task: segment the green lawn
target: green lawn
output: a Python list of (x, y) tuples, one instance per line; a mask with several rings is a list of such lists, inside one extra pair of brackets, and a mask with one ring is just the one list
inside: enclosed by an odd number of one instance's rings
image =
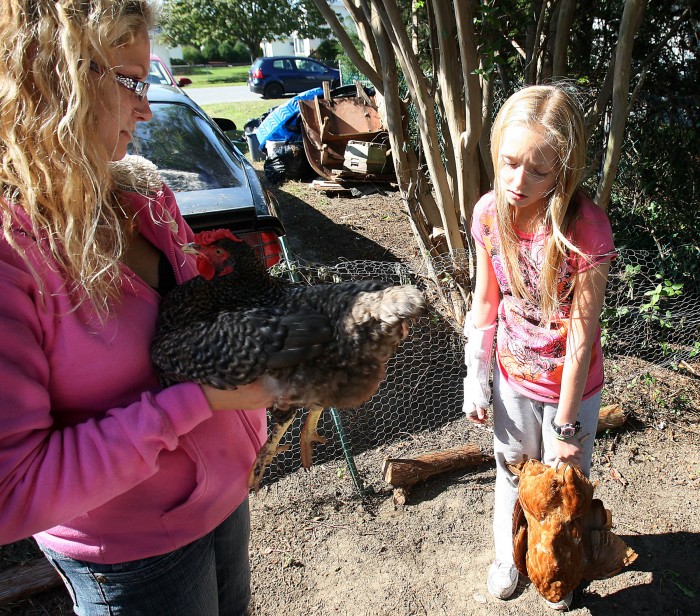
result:
[(244, 124), (250, 119), (257, 118), (270, 109), (286, 102), (288, 102), (288, 98), (284, 99), (275, 99), (246, 102), (228, 103), (220, 103), (205, 105), (201, 106), (210, 117), (220, 117), (227, 118), (233, 121), (239, 130), (243, 130)]
[(183, 77), (187, 77), (191, 79), (193, 83), (190, 87), (207, 87), (233, 85), (246, 85), (250, 66), (220, 67), (174, 67), (176, 78)]

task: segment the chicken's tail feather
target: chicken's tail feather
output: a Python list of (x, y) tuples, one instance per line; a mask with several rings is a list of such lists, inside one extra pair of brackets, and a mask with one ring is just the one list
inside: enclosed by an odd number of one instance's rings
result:
[(622, 539), (610, 531), (602, 530), (591, 530), (591, 542), (592, 554), (584, 575), (589, 580), (602, 579), (614, 576), (624, 567), (629, 565), (637, 559), (638, 555), (634, 550), (626, 545)]
[(390, 287), (380, 291), (359, 293), (352, 309), (352, 319), (356, 322), (378, 321), (390, 325), (397, 325), (403, 321), (416, 319), (425, 314), (427, 310), (427, 306), (424, 296), (416, 287), (408, 285)]

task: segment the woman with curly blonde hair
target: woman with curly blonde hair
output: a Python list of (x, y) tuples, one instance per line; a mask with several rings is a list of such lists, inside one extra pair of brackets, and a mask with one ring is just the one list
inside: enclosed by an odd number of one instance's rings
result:
[(32, 535), (66, 583), (78, 614), (208, 615), (244, 613), (250, 597), (248, 550), (249, 522), (247, 476), (260, 445), (266, 441), (265, 409), (272, 397), (258, 382), (229, 392), (185, 382), (162, 390), (148, 353), (163, 292), (197, 274), (194, 262), (180, 249), (193, 235), (180, 214), (173, 195), (149, 162), (125, 155), (137, 123), (151, 119), (145, 79), (149, 71), (149, 32), (155, 16), (149, 0), (4, 0), (0, 21), (0, 333), (0, 543), (10, 543)]

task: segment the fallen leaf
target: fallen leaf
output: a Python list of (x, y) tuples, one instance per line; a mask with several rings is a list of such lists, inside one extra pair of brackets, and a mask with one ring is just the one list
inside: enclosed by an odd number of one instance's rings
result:
[(624, 487), (628, 485), (628, 481), (624, 478), (618, 470), (613, 467), (610, 472), (612, 478), (617, 481), (621, 483)]

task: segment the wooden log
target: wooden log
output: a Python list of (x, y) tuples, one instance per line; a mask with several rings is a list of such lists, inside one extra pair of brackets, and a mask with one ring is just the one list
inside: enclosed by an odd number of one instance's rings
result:
[(407, 489), (417, 483), (437, 474), (479, 465), (492, 458), (490, 456), (483, 454), (478, 446), (468, 444), (444, 450), (431, 452), (412, 458), (393, 459), (389, 458), (385, 459), (382, 472), (385, 481), (397, 488)]
[(679, 363), (679, 368), (680, 368), (686, 371), (695, 376), (700, 376), (700, 374), (697, 369), (696, 369), (687, 362), (683, 360), (682, 359)]
[(627, 421), (627, 417), (624, 412), (620, 404), (613, 404), (600, 408), (597, 430), (597, 434), (606, 430), (611, 429), (619, 428)]
[(44, 591), (62, 584), (60, 576), (46, 558), (41, 557), (23, 565), (19, 565), (7, 570), (0, 572), (0, 604), (21, 599), (32, 594)]

